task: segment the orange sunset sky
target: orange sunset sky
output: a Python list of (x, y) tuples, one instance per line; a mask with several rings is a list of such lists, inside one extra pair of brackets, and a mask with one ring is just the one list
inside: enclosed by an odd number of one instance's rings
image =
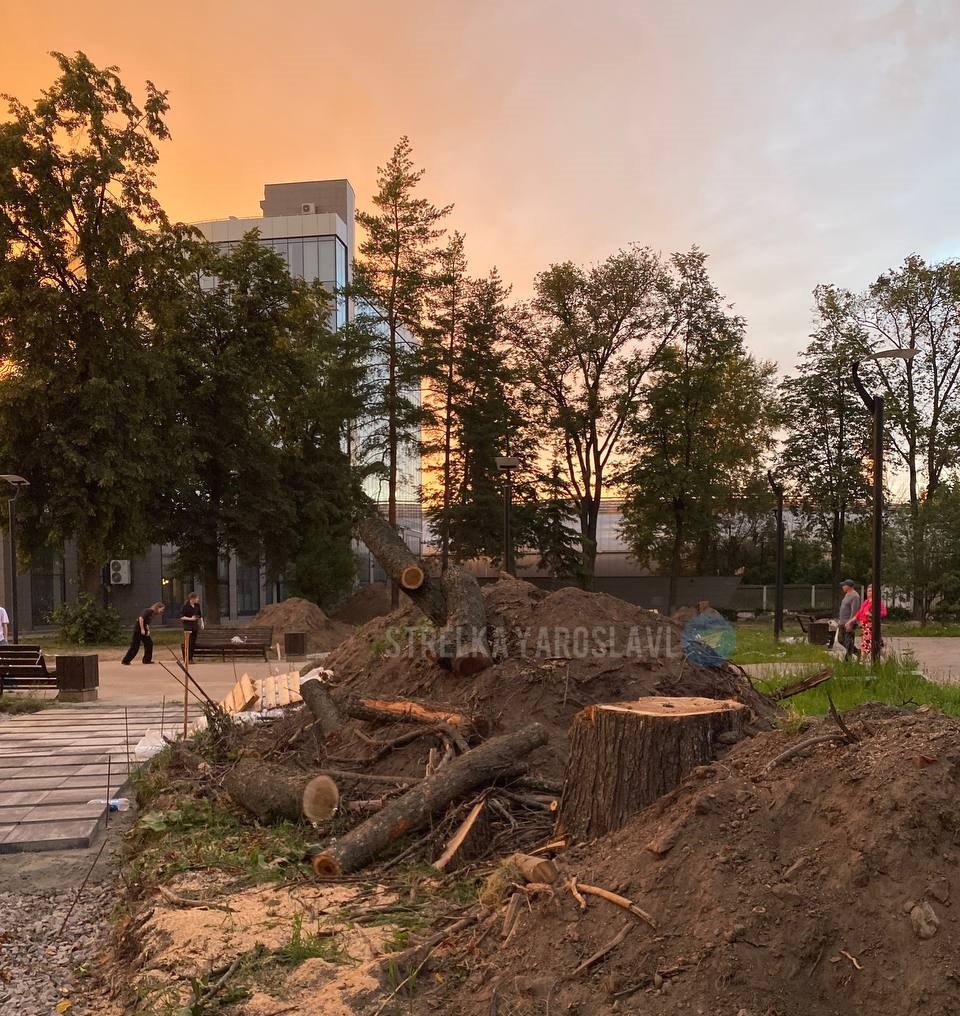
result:
[(589, 263), (634, 240), (667, 252), (697, 243), (712, 255), (712, 275), (748, 322), (752, 349), (789, 367), (809, 330), (810, 291), (819, 281), (861, 286), (914, 250), (934, 259), (957, 255), (960, 206), (957, 125), (959, 6), (951, 1), (855, 0), (777, 4), (751, 0), (443, 2), (433, 0), (325, 2), (223, 0), (99, 3), (0, 0), (0, 89), (32, 102), (55, 73), (47, 51), (83, 49), (98, 64), (116, 64), (137, 95), (146, 77), (170, 92), (172, 141), (163, 146), (158, 176), (160, 197), (171, 216), (185, 220), (258, 214), (263, 183), (345, 176), (353, 182), (361, 208), (368, 202), (377, 169), (402, 133), (410, 135), (418, 162), (428, 170), (423, 193), (437, 204), (456, 203), (449, 225), (464, 230), (475, 274), (496, 264), (519, 297), (528, 294), (534, 273), (556, 259)]

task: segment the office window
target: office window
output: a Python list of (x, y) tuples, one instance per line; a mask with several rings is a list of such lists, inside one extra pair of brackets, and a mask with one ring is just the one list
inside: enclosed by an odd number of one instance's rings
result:
[(260, 610), (260, 569), (259, 564), (248, 565), (237, 562), (237, 615), (254, 615)]

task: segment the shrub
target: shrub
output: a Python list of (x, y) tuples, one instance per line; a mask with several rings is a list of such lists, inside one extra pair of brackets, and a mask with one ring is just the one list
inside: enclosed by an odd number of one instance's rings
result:
[(61, 638), (66, 642), (82, 646), (89, 644), (107, 644), (122, 641), (122, 631), (119, 613), (113, 608), (104, 606), (96, 601), (90, 594), (81, 593), (76, 604), (61, 604), (51, 611), (47, 619), (58, 626)]

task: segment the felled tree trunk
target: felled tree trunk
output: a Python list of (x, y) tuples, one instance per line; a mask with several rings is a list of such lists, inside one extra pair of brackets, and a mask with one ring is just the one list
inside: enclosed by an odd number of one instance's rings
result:
[(322, 877), (336, 877), (359, 870), (375, 859), (392, 843), (425, 824), (429, 818), (474, 788), (485, 785), (516, 771), (518, 760), (547, 742), (547, 731), (541, 724), (532, 724), (516, 732), (491, 739), (462, 755), (400, 797), (389, 802), (382, 810), (313, 857), (313, 870)]
[(296, 821), (306, 818), (311, 821), (321, 821), (332, 816), (340, 800), (335, 785), (329, 777), (294, 773), (281, 767), (274, 766), (257, 759), (243, 759), (225, 777), (224, 786), (233, 801), (257, 817), (261, 822)]
[(443, 576), (443, 585), (447, 606), (447, 626), (439, 631), (433, 641), (431, 655), (438, 662), (452, 670), (457, 676), (469, 676), (490, 667), (493, 661), (488, 642), (486, 612), (481, 590), (475, 576), (461, 566), (451, 566)]
[(352, 698), (343, 703), (343, 712), (351, 717), (372, 722), (417, 723), (431, 725), (444, 724), (456, 728), (466, 735), (474, 731), (476, 724), (475, 719), (465, 713), (406, 700), (356, 699)]
[(651, 696), (635, 702), (590, 706), (575, 715), (571, 729), (571, 746), (557, 822), (557, 836), (586, 841), (620, 828), (634, 815), (679, 784), (687, 772), (713, 759), (718, 735), (730, 732), (740, 736), (748, 713), (747, 707), (736, 701), (699, 698)]
[(372, 504), (368, 514), (356, 521), (355, 528), (356, 534), (369, 549), (386, 572), (414, 602), (420, 610), (439, 627), (447, 623), (447, 610), (446, 597), (440, 584), (430, 579), (398, 533), (378, 512)]
[(301, 684), (300, 693), (306, 705), (318, 722), (323, 735), (327, 736), (339, 729), (343, 724), (343, 717), (327, 686), (318, 679), (312, 679)]

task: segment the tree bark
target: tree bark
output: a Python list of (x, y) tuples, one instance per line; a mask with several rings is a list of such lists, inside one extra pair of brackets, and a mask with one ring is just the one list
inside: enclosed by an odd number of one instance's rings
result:
[(463, 713), (406, 700), (397, 701), (373, 699), (350, 699), (342, 707), (346, 715), (355, 718), (375, 722), (408, 723), (418, 723), (430, 725), (445, 724), (456, 728), (465, 735), (470, 733), (477, 727), (474, 718)]
[(443, 576), (443, 586), (447, 607), (448, 624), (434, 638), (431, 651), (432, 657), (443, 665), (448, 667), (458, 676), (469, 676), (487, 669), (493, 662), (487, 638), (485, 605), (479, 585), (475, 577), (463, 567), (453, 566)]
[(424, 780), (404, 795), (390, 802), (378, 813), (337, 840), (330, 843), (324, 851), (313, 857), (313, 869), (319, 876), (334, 877), (360, 870), (382, 853), (390, 844), (423, 826), (432, 816), (471, 790), (517, 771), (517, 761), (548, 741), (547, 731), (541, 724), (532, 724), (518, 731), (492, 739), (458, 757), (432, 776)]
[(446, 599), (440, 584), (430, 579), (424, 572), (422, 566), (406, 545), (395, 528), (371, 505), (370, 513), (359, 519), (355, 526), (356, 533), (394, 582), (403, 588), (420, 610), (438, 626), (446, 625), (447, 611)]
[(343, 717), (327, 686), (322, 682), (316, 679), (312, 679), (301, 684), (300, 692), (308, 708), (319, 723), (322, 732), (325, 737), (340, 729), (343, 724)]
[[(257, 817), (261, 822), (298, 821), (305, 817), (304, 798), (310, 786), (318, 778), (316, 773), (293, 773), (288, 769), (253, 758), (240, 760), (224, 779), (224, 787), (233, 801)], [(309, 817), (315, 821), (323, 817), (315, 813)]]
[(631, 817), (674, 788), (690, 770), (713, 759), (718, 734), (729, 732), (741, 734), (749, 710), (738, 701), (650, 696), (635, 702), (590, 706), (575, 715), (571, 730), (571, 746), (556, 829), (556, 836), (586, 841), (621, 828)]

